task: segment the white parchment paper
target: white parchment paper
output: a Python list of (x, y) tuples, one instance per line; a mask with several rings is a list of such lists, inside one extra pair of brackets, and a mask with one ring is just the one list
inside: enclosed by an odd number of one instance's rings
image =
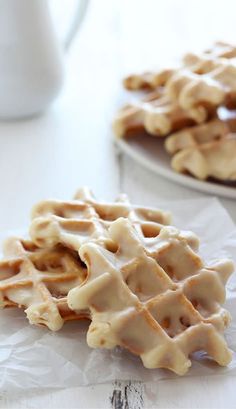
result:
[[(108, 382), (118, 379), (123, 380), (134, 380), (153, 381), (163, 378), (172, 378), (176, 376), (169, 371), (156, 369), (148, 370), (144, 368), (139, 358), (118, 348), (111, 351), (89, 349), (86, 343), (86, 330), (88, 324), (80, 322), (67, 323), (59, 332), (54, 333), (42, 328), (30, 326), (24, 315), (23, 311), (16, 309), (0, 310), (0, 389), (6, 391), (12, 391), (37, 388), (63, 388)], [(169, 203), (159, 202), (159, 206), (172, 211), (174, 224), (183, 229), (191, 229), (201, 237), (201, 245), (200, 252), (207, 262), (220, 257), (232, 257), (236, 262), (236, 228), (229, 216), (217, 199), (197, 199)], [(194, 362), (187, 376), (218, 375), (236, 375), (236, 352), (229, 367), (222, 368), (202, 354), (198, 354), (198, 360)], [(232, 313), (232, 324), (225, 334), (231, 350), (236, 351), (236, 273), (230, 278), (227, 288), (227, 297), (226, 308)], [(1, 234), (1, 238), (5, 238), (7, 234)]]

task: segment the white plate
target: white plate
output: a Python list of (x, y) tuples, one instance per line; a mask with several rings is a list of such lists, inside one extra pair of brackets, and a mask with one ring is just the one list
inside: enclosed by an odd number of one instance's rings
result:
[(149, 136), (143, 136), (139, 136), (128, 140), (118, 139), (115, 141), (120, 149), (140, 164), (154, 172), (170, 180), (193, 189), (220, 196), (236, 199), (236, 187), (224, 185), (214, 182), (204, 181), (200, 181), (190, 176), (177, 173), (173, 171), (170, 165), (170, 158), (163, 146), (163, 140), (154, 138)]

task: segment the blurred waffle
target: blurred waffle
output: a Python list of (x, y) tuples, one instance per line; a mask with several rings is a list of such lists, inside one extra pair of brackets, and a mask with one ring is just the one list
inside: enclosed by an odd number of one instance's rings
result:
[[(236, 180), (235, 146), (236, 114), (231, 110), (236, 108), (236, 47), (227, 43), (217, 42), (211, 48), (200, 54), (188, 53), (183, 57), (181, 65), (176, 68), (170, 68), (127, 77), (124, 81), (124, 86), (130, 90), (145, 90), (145, 97), (126, 106), (117, 113), (113, 123), (114, 132), (117, 137), (127, 137), (145, 133), (154, 136), (166, 137), (164, 144), (166, 149), (173, 157), (171, 164), (175, 171), (183, 173), (189, 173), (193, 176), (203, 180), (211, 177), (222, 182), (231, 182)], [(223, 108), (228, 118), (222, 118), (220, 113)]]
[(185, 173), (189, 173), (199, 179), (204, 180), (211, 177), (217, 180), (231, 182), (236, 181), (236, 134), (231, 133), (231, 129), (235, 131), (236, 121), (231, 119), (227, 121), (223, 121), (218, 119), (214, 119), (205, 124), (182, 130), (171, 135), (166, 139), (165, 144), (166, 149), (173, 157), (171, 161), (171, 165), (176, 172)]
[(203, 107), (194, 108), (188, 111), (183, 110), (177, 103), (172, 101), (164, 92), (163, 89), (159, 89), (139, 101), (135, 101), (123, 107), (117, 114), (113, 122), (113, 129), (115, 134), (118, 138), (132, 136), (145, 131), (150, 134), (156, 136), (165, 136), (177, 130), (182, 129), (185, 127), (204, 122), (208, 118), (215, 112), (212, 109), (211, 113)]

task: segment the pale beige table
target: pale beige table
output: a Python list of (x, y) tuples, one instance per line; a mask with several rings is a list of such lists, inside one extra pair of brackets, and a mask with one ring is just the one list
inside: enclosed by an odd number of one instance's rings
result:
[[(136, 68), (147, 67), (173, 59), (185, 50), (207, 46), (215, 39), (236, 40), (236, 6), (234, 2), (226, 0), (219, 5), (212, 1), (180, 1), (128, 0), (95, 0), (91, 2), (86, 20), (67, 58), (67, 80), (63, 91), (51, 110), (41, 117), (27, 121), (0, 124), (0, 183), (1, 189), (0, 212), (0, 231), (26, 227), (32, 204), (40, 199), (49, 197), (70, 198), (78, 186), (89, 185), (99, 197), (111, 199), (121, 191), (126, 191), (134, 202), (154, 205), (160, 199), (174, 200), (179, 199), (201, 197), (200, 193), (173, 184), (141, 168), (127, 157), (118, 155), (113, 145), (110, 124), (113, 113), (125, 98), (119, 83), (123, 73)], [(235, 378), (218, 376), (206, 378), (184, 378), (145, 385), (141, 383), (125, 383), (115, 382), (111, 384), (55, 391), (47, 390), (43, 393), (31, 392), (17, 396), (0, 391), (0, 407), (5, 409), (16, 408), (108, 408), (113, 407), (118, 409), (159, 408), (204, 408), (219, 409), (236, 407)], [(223, 200), (221, 201), (236, 222), (236, 206), (234, 201)]]

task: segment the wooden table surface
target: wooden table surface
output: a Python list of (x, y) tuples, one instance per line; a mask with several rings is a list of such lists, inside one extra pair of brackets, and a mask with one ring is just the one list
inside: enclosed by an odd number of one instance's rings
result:
[[(45, 115), (31, 120), (12, 123), (0, 123), (0, 183), (1, 187), (0, 216), (0, 230), (6, 231), (27, 226), (31, 206), (40, 199), (49, 197), (70, 198), (79, 186), (88, 185), (99, 198), (112, 199), (121, 191), (128, 193), (133, 202), (154, 205), (161, 199), (173, 200), (202, 197), (201, 193), (176, 185), (143, 169), (130, 159), (117, 153), (113, 143), (110, 124), (114, 112), (127, 96), (121, 89), (120, 80), (124, 73), (167, 63), (185, 51), (203, 48), (210, 45), (213, 40), (222, 39), (236, 42), (235, 17), (236, 6), (233, 1), (226, 0), (221, 4), (211, 1), (173, 1), (158, 2), (154, 0), (93, 0), (90, 4), (83, 26), (66, 58), (67, 76), (63, 91), (51, 109)], [(236, 408), (235, 377), (211, 376), (213, 377), (171, 379), (147, 384), (131, 381), (62, 390), (31, 391), (19, 395), (0, 392), (0, 408), (103, 408), (129, 409), (148, 408)], [(234, 200), (221, 199), (222, 203), (236, 222), (236, 208)]]

